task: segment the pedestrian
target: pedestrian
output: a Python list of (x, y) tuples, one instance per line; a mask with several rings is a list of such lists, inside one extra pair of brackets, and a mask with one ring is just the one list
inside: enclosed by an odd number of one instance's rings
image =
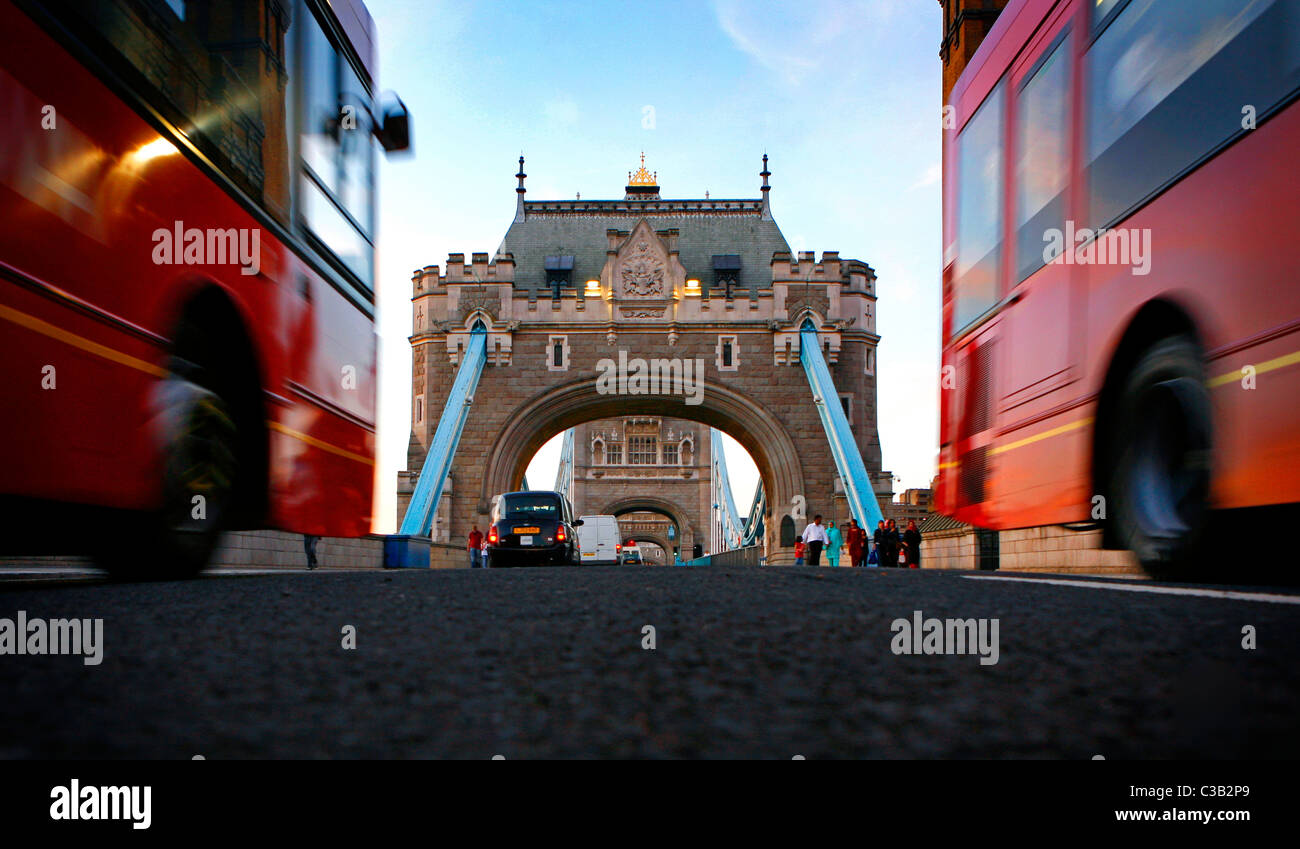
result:
[(307, 569), (312, 570), (317, 568), (318, 564), (316, 552), (319, 537), (314, 535), (304, 534), (304, 548), (307, 558)]
[(887, 561), (883, 558), (884, 552), (882, 547), (885, 543), (886, 528), (884, 520), (880, 520), (873, 536), (873, 552), (878, 567), (883, 567), (888, 565)]
[(806, 550), (806, 546), (802, 537), (797, 539), (795, 546), (795, 566), (800, 566), (804, 565), (804, 555)]
[(882, 554), (882, 565), (887, 565), (894, 568), (900, 567), (901, 545), (901, 538), (894, 520), (889, 518), (886, 522), (884, 538), (884, 550)]
[(909, 520), (907, 528), (903, 535), (907, 565), (914, 569), (920, 568), (920, 551), (922, 536), (918, 529), (914, 520)]
[(837, 568), (839, 565), (839, 561), (843, 540), (842, 533), (840, 529), (833, 520), (828, 520), (826, 532), (828, 540), (826, 550), (827, 566), (831, 568)]
[(848, 541), (850, 567), (861, 567), (863, 558), (863, 547), (865, 540), (865, 532), (859, 527), (854, 519), (849, 519), (848, 524)]
[(483, 555), (484, 539), (483, 535), (476, 525), (473, 525), (467, 541), (467, 548), (470, 554), (470, 562), (471, 568), (481, 568), (483, 565)]
[(803, 538), (808, 548), (807, 565), (816, 567), (820, 565), (820, 553), (828, 541), (826, 530), (822, 524), (822, 518), (821, 514), (816, 514), (811, 522), (805, 529)]

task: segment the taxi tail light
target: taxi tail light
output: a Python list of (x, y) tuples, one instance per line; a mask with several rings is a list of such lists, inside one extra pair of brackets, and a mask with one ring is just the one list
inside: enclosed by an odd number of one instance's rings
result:
[(499, 540), (498, 532), (495, 526), (489, 528), (488, 539), (489, 544), (497, 544)]
[(566, 540), (565, 528), (561, 525), (557, 527), (556, 535), (555, 540), (562, 542)]
[(622, 549), (622, 544), (620, 544), (616, 543), (616, 553), (620, 553)]

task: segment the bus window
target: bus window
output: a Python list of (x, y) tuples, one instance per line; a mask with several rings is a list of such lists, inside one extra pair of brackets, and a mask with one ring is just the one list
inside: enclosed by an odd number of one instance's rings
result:
[(958, 191), (957, 254), (954, 270), (953, 295), (953, 334), (957, 333), (994, 306), (998, 300), (999, 256), (1002, 241), (1003, 133), (1003, 90), (1000, 84), (988, 97), (965, 127), (958, 139)]
[(1106, 19), (1120, 4), (1122, 0), (1095, 0), (1095, 6), (1093, 14), (1093, 19), (1094, 27), (1100, 26)]
[(339, 132), (340, 106), (338, 95), (338, 56), (326, 35), (316, 21), (308, 19), (302, 34), (302, 60), (296, 71), (303, 90), (303, 120), (300, 143), (303, 163), (326, 191), (338, 193)]
[(1068, 39), (1059, 44), (1022, 88), (1018, 100), (1015, 147), (1016, 211), (1016, 249), (1018, 280), (1022, 280), (1045, 264), (1045, 233), (1050, 229), (1065, 230), (1065, 192), (1069, 174), (1069, 56)]
[(371, 97), (350, 63), (336, 50), (314, 16), (308, 16), (302, 35), (303, 123), (301, 139), (302, 174), (300, 199), (302, 220), (314, 236), (372, 291), (374, 148), (370, 110)]
[(1293, 53), (1295, 0), (1205, 0), (1195, 3), (1172, 3), (1153, 0), (1133, 0), (1118, 13), (1092, 46), (1087, 58), (1088, 120), (1087, 152), (1093, 225), (1107, 227), (1241, 131), (1247, 124), (1246, 106), (1260, 118), (1287, 97), (1297, 84), (1295, 65), (1286, 58)]
[(359, 225), (361, 232), (373, 238), (374, 230), (372, 197), (374, 192), (375, 146), (369, 107), (370, 98), (353, 68), (347, 63), (341, 63), (340, 101), (355, 117), (353, 130), (340, 134), (340, 182), (339, 199), (342, 206)]
[(130, 88), (168, 120), (228, 178), (267, 212), (284, 221), (288, 204), (283, 59), (289, 15), (283, 7), (260, 14), (253, 0), (218, 4), (167, 3), (160, 14), (145, 4), (118, 2), (62, 2), (49, 4), (52, 12), (119, 75)]

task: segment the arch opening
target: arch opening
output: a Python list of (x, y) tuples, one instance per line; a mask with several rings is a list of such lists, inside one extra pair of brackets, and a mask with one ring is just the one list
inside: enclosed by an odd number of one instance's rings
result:
[[(768, 496), (768, 504), (787, 504), (803, 492), (804, 480), (802, 465), (793, 440), (780, 420), (752, 399), (721, 385), (706, 386), (700, 405), (666, 403), (663, 397), (602, 394), (595, 378), (584, 378), (547, 389), (518, 407), (495, 434), (484, 465), (478, 501), (479, 513), (485, 513), (493, 496), (519, 487), (531, 460), (546, 443), (569, 428), (593, 421), (640, 415), (681, 419), (715, 428), (733, 438), (750, 457)], [(691, 528), (698, 543), (708, 533), (708, 527), (695, 527), (699, 522), (683, 523), (680, 515), (674, 517), (681, 535)], [(774, 527), (769, 506), (767, 527)], [(531, 481), (536, 486), (543, 485), (541, 481)]]

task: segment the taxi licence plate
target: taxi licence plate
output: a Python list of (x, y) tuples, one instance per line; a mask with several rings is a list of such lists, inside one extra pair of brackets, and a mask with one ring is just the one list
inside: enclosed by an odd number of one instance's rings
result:
[(513, 533), (518, 534), (536, 534), (540, 532), (539, 527), (513, 527)]
[(533, 545), (533, 536), (529, 535), (520, 536), (520, 546), (529, 546)]

